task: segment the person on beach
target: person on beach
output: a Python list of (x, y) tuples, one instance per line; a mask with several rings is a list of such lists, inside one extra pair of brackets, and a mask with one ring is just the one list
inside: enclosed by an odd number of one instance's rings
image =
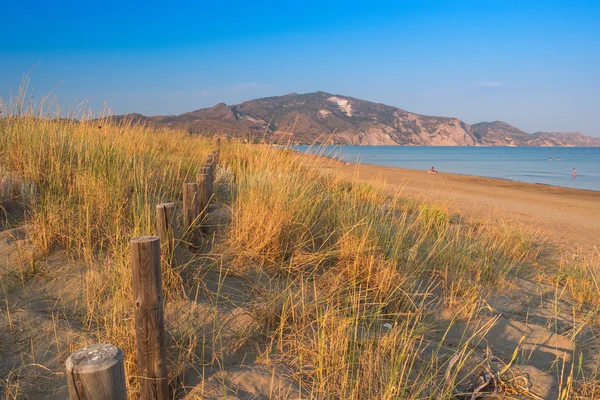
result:
[(549, 157), (549, 161), (552, 161), (552, 157)]
[(561, 160), (560, 157), (559, 158), (558, 156), (557, 161), (561, 162), (559, 161)]
[(576, 178), (577, 172), (575, 168), (573, 168), (573, 178)]
[(439, 172), (433, 168), (435, 167), (431, 167), (431, 168), (428, 172), (428, 173), (433, 174), (435, 174)]

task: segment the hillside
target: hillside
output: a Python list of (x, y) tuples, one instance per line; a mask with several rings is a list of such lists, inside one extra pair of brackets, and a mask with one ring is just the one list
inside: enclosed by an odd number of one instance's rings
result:
[(519, 146), (526, 145), (531, 138), (530, 134), (519, 129), (507, 123), (499, 121), (495, 121), (493, 122), (483, 122), (472, 125), (473, 132), (481, 145), (494, 146), (502, 145), (507, 146)]
[(485, 145), (490, 146), (600, 146), (600, 140), (585, 136), (580, 133), (542, 132), (530, 134), (503, 122), (482, 122), (472, 126), (456, 118), (427, 116), (413, 113), (394, 107), (340, 95), (334, 95), (323, 92), (302, 94), (293, 93), (282, 96), (261, 98), (230, 106), (222, 103), (210, 108), (201, 109), (179, 115), (146, 117), (140, 114), (131, 114), (115, 117), (118, 121), (127, 118), (149, 123), (186, 129), (190, 133), (219, 133), (265, 139), (269, 141), (290, 141), (297, 144), (326, 143), (361, 145), (471, 146)]
[(481, 145), (494, 146), (539, 146), (543, 147), (554, 146), (579, 146), (583, 147), (600, 146), (600, 139), (586, 136), (579, 132), (536, 132), (531, 134), (521, 130), (507, 123), (498, 121), (492, 122), (483, 122), (471, 125), (473, 132)]

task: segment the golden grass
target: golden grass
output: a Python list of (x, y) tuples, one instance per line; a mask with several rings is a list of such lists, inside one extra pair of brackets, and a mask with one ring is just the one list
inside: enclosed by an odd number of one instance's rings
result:
[[(177, 200), (181, 195), (181, 184), (186, 181), (194, 181), (199, 168), (211, 149), (209, 141), (191, 137), (183, 132), (157, 131), (138, 126), (116, 127), (107, 120), (81, 122), (29, 117), (5, 118), (0, 121), (0, 156), (2, 168), (37, 186), (39, 197), (31, 206), (28, 219), (34, 226), (35, 245), (47, 254), (58, 248), (68, 249), (71, 257), (85, 261), (85, 305), (81, 311), (84, 325), (89, 332), (90, 340), (110, 342), (121, 346), (128, 354), (129, 376), (135, 376), (133, 330), (131, 317), (132, 304), (128, 245), (130, 238), (154, 232), (154, 206), (161, 202)], [(174, 299), (181, 295), (173, 285), (165, 285), (167, 297)]]
[[(210, 253), (191, 256), (165, 279), (170, 378), (175, 394), (184, 385), (183, 374), (207, 364), (224, 365), (224, 356), (215, 349), (225, 335), (215, 317), (206, 333), (207, 314), (196, 310), (200, 292), (206, 293), (200, 278), (208, 271), (238, 276), (247, 282), (250, 300), (243, 305), (259, 328), (239, 342), (255, 345), (258, 358), (285, 365), (307, 398), (368, 399), (451, 398), (476, 344), (474, 337), (465, 338), (457, 348), (450, 350), (440, 341), (433, 341), (426, 313), (438, 305), (466, 310), (464, 314), (472, 317), (479, 311), (478, 301), (493, 290), (502, 290), (512, 275), (537, 258), (538, 248), (523, 232), (498, 223), (475, 225), (456, 219), (441, 207), (408, 202), (399, 195), (391, 196), (381, 183), (364, 184), (348, 182), (307, 165), (306, 158), (285, 149), (223, 142), (217, 176), (222, 183), (215, 202), (231, 211), (231, 221), (220, 232)], [(109, 119), (76, 121), (28, 116), (0, 118), (0, 168), (36, 185), (37, 191), (28, 205), (27, 221), (33, 225), (35, 246), (47, 255), (64, 248), (73, 260), (83, 264), (82, 302), (65, 317), (80, 322), (82, 340), (70, 343), (67, 352), (86, 342), (110, 342), (124, 349), (130, 395), (136, 399), (137, 388), (128, 239), (154, 233), (154, 205), (165, 201), (180, 203), (182, 182), (191, 181), (213, 147), (211, 140), (169, 130), (154, 129), (133, 124), (114, 125)], [(584, 304), (600, 297), (593, 289), (569, 278), (574, 273), (595, 275), (591, 269), (583, 267), (560, 278)], [(221, 280), (215, 297), (207, 303), (215, 314), (226, 301), (220, 300)], [(6, 386), (5, 398), (17, 398), (18, 387)]]

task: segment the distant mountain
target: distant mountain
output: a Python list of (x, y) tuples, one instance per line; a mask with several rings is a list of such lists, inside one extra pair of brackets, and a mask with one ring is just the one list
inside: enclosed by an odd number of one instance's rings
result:
[(531, 135), (537, 138), (534, 140), (535, 146), (543, 146), (545, 142), (549, 141), (556, 146), (564, 146), (587, 147), (600, 147), (600, 138), (594, 138), (586, 136), (579, 132), (536, 132)]
[(471, 125), (473, 132), (481, 145), (496, 146), (540, 146), (544, 147), (559, 146), (579, 146), (583, 147), (600, 146), (600, 139), (586, 136), (578, 132), (538, 132), (530, 134), (504, 122), (498, 121), (492, 122), (483, 122)]
[(507, 123), (499, 121), (492, 122), (483, 122), (471, 125), (474, 134), (481, 145), (490, 146), (524, 146), (531, 139), (531, 135)]
[(456, 118), (426, 116), (409, 112), (398, 108), (341, 95), (334, 95), (322, 92), (303, 94), (292, 93), (284, 96), (261, 98), (230, 106), (222, 103), (210, 108), (205, 108), (175, 116), (160, 116), (148, 117), (138, 114), (130, 114), (114, 117), (119, 121), (126, 119), (147, 123), (187, 129), (191, 133), (215, 133), (263, 139), (278, 142), (290, 142), (298, 144), (327, 143), (361, 145), (408, 145), (443, 146), (600, 146), (600, 139), (591, 138), (578, 133), (558, 133), (540, 132), (530, 134), (503, 122), (482, 122), (472, 126)]

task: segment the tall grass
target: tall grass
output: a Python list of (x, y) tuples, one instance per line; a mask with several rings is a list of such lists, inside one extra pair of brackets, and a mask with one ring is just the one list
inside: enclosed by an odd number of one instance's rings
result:
[(426, 275), (440, 281), (450, 299), (466, 291), (475, 291), (502, 283), (507, 274), (522, 264), (528, 257), (535, 258), (537, 253), (531, 241), (518, 230), (499, 224), (470, 225), (453, 220), (447, 211), (433, 206), (408, 204), (400, 195), (391, 196), (381, 183), (363, 184), (346, 182), (334, 175), (324, 175), (317, 170), (304, 165), (305, 158), (290, 152), (272, 150), (267, 147), (251, 149), (241, 147), (236, 151), (243, 151), (252, 155), (235, 155), (233, 159), (245, 161), (236, 164), (234, 171), (239, 178), (234, 190), (233, 219), (226, 243), (234, 262), (245, 265), (249, 260), (256, 264), (274, 268), (308, 272), (343, 265), (360, 273), (366, 272), (370, 264), (391, 265), (403, 276), (414, 278)]
[[(270, 344), (267, 354), (277, 355), (293, 366), (313, 398), (443, 398), (451, 396), (455, 381), (446, 382), (442, 377), (448, 358), (434, 361), (431, 355), (438, 344), (428, 342), (428, 329), (424, 318), (432, 302), (453, 305), (461, 300), (474, 301), (492, 288), (502, 287), (508, 275), (536, 252), (521, 234), (506, 227), (489, 225), (477, 226), (455, 223), (445, 210), (425, 205), (409, 205), (399, 196), (390, 196), (381, 184), (348, 183), (333, 175), (325, 175), (305, 164), (306, 159), (291, 152), (261, 147), (254, 148), (240, 147), (232, 157), (237, 161), (234, 170), (239, 179), (233, 190), (232, 223), (221, 247), (227, 261), (238, 268), (280, 277), (275, 285), (272, 280), (255, 294), (256, 314)], [(423, 381), (436, 381), (435, 385), (423, 386)], [(463, 345), (465, 351), (471, 339), (467, 339)]]
[[(440, 304), (472, 316), (477, 312), (479, 300), (491, 290), (502, 288), (513, 273), (537, 256), (537, 248), (522, 232), (500, 224), (471, 225), (450, 215), (442, 206), (418, 204), (388, 193), (381, 183), (348, 182), (312, 167), (307, 158), (287, 150), (232, 142), (223, 144), (218, 176), (233, 178), (222, 182), (216, 203), (231, 211), (231, 221), (218, 232), (212, 252), (189, 257), (166, 286), (168, 343), (172, 386), (180, 387), (183, 374), (206, 363), (223, 364), (215, 352), (208, 358), (203, 344), (223, 334), (215, 321), (210, 339), (199, 327), (207, 315), (196, 312), (202, 276), (209, 268), (220, 268), (247, 281), (249, 301), (239, 306), (250, 312), (259, 330), (245, 339), (258, 348), (258, 357), (286, 366), (305, 397), (338, 399), (451, 398), (476, 344), (474, 338), (466, 338), (458, 348), (448, 349), (433, 333), (426, 314)], [(0, 167), (37, 186), (37, 194), (28, 211), (28, 220), (33, 226), (36, 246), (48, 255), (57, 249), (66, 249), (70, 257), (85, 264), (81, 307), (68, 317), (81, 320), (86, 341), (110, 342), (124, 349), (131, 396), (135, 397), (137, 389), (128, 245), (133, 236), (154, 234), (154, 205), (164, 201), (180, 201), (182, 182), (194, 181), (197, 171), (213, 147), (210, 140), (185, 133), (130, 124), (116, 125), (109, 120), (67, 120), (26, 116), (0, 118)], [(216, 314), (220, 304), (211, 303)]]
[[(135, 376), (133, 329), (131, 318), (132, 303), (128, 246), (130, 237), (154, 233), (154, 206), (160, 202), (177, 201), (181, 196), (182, 182), (195, 181), (196, 174), (211, 149), (210, 142), (181, 132), (161, 131), (131, 124), (116, 126), (107, 119), (87, 121), (65, 120), (25, 116), (0, 119), (0, 166), (6, 171), (36, 185), (39, 195), (29, 209), (29, 222), (33, 224), (35, 245), (47, 255), (57, 248), (66, 249), (71, 258), (85, 262), (84, 306), (74, 317), (79, 317), (89, 333), (90, 340), (109, 342), (121, 346), (128, 354), (129, 376)], [(167, 297), (174, 299), (183, 296), (179, 288), (166, 285)], [(188, 349), (174, 349), (176, 353), (185, 353)], [(175, 327), (174, 338), (178, 331)]]

